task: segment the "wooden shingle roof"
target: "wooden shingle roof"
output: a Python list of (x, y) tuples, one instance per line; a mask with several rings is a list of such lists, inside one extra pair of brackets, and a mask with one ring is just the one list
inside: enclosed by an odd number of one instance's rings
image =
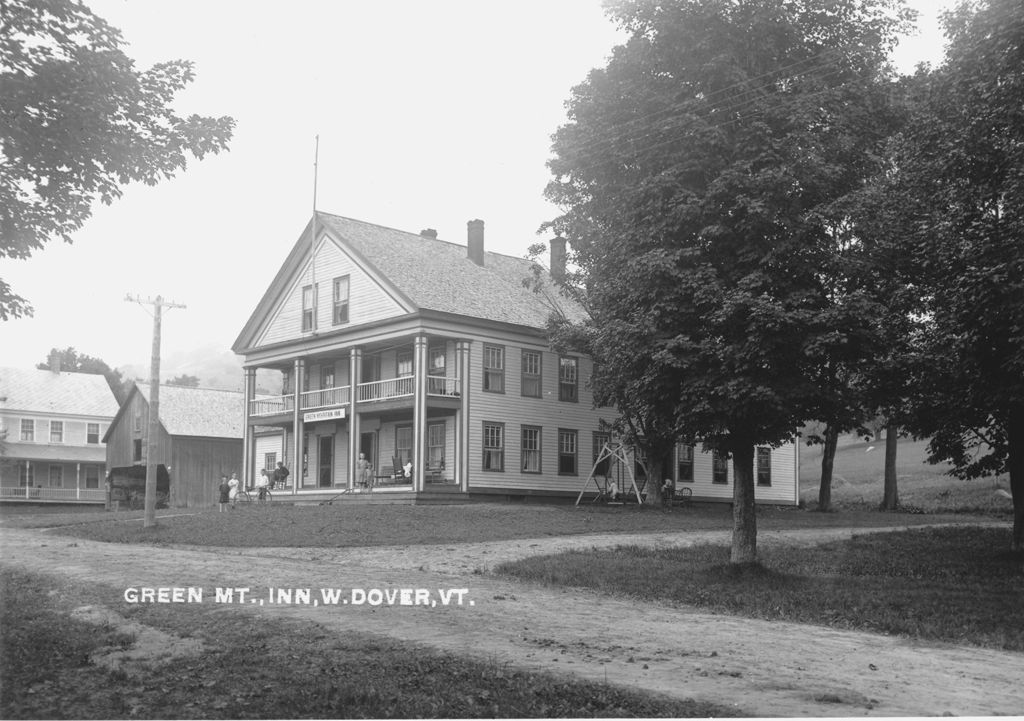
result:
[(485, 251), (483, 266), (478, 265), (468, 258), (466, 246), (352, 219), (320, 212), (317, 216), (320, 223), (335, 237), (351, 247), (419, 308), (542, 329), (555, 307), (574, 320), (582, 320), (582, 310), (574, 303), (558, 294), (545, 270), (540, 275), (548, 292), (538, 293), (524, 285), (524, 280), (533, 277), (535, 264), (527, 259)]
[(65, 372), (57, 373), (47, 370), (2, 367), (0, 371), (0, 407), (8, 410), (59, 415), (95, 416), (111, 418), (118, 412), (118, 404), (104, 376), (95, 374)]
[[(164, 428), (171, 436), (191, 436), (242, 439), (244, 431), (244, 394), (237, 391), (192, 388), (160, 384), (159, 417)], [(148, 403), (150, 394), (148, 383), (137, 383), (136, 387)]]

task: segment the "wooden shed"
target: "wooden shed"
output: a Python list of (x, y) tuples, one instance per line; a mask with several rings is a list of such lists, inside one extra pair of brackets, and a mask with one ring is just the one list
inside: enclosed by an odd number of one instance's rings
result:
[[(160, 385), (158, 442), (156, 464), (163, 466), (170, 478), (169, 506), (174, 507), (201, 507), (216, 504), (220, 475), (243, 474), (243, 446), (244, 398), (242, 392)], [(150, 408), (148, 384), (135, 384), (103, 439), (106, 444), (107, 464), (111, 477), (147, 463), (147, 434)]]

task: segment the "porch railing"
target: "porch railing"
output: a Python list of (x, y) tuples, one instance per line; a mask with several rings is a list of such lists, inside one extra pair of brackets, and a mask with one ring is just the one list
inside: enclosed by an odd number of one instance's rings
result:
[(251, 416), (267, 416), (294, 411), (294, 396), (290, 394), (287, 395), (271, 396), (264, 396), (251, 401)]
[(415, 387), (415, 376), (404, 376), (402, 377), (358, 384), (358, 396), (359, 402), (374, 401), (382, 401), (414, 396)]
[(350, 395), (350, 386), (344, 386), (303, 392), (301, 395), (301, 405), (302, 409), (313, 409), (345, 404), (349, 403)]
[(98, 489), (56, 488), (48, 487), (14, 487), (6, 486), (0, 488), (0, 498), (18, 500), (47, 500), (104, 502), (106, 498), (106, 489)]
[(459, 396), (459, 378), (432, 376), (428, 376), (427, 394), (433, 396)]

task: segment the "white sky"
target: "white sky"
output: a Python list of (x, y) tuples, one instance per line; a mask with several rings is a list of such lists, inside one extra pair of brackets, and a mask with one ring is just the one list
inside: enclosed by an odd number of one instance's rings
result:
[[(432, 226), (442, 239), (465, 243), (467, 220), (484, 219), (486, 249), (521, 256), (537, 240), (536, 229), (559, 212), (541, 197), (549, 175), (550, 136), (564, 120), (564, 101), (591, 68), (604, 65), (612, 47), (621, 40), (595, 0), (435, 1), (306, 0), (287, 4), (233, 0), (88, 0), (95, 12), (121, 31), (139, 68), (179, 57), (195, 62), (196, 79), (175, 103), (179, 114), (230, 115), (238, 121), (229, 152), (194, 162), (176, 178), (153, 187), (132, 184), (112, 206), (98, 206), (71, 246), (54, 241), (27, 261), (2, 261), (0, 275), (33, 304), (36, 316), (0, 323), (0, 365), (31, 366), (44, 360), (49, 348), (73, 346), (114, 366), (148, 365), (153, 320), (139, 305), (124, 300), (126, 294), (160, 295), (188, 306), (164, 314), (161, 354), (186, 354), (201, 347), (228, 350), (310, 217), (315, 135), (320, 135), (318, 201), (320, 210), (413, 232)], [(950, 0), (910, 0), (921, 13), (919, 35), (902, 44), (895, 59), (899, 68), (909, 73), (917, 61), (939, 61), (942, 43), (935, 17)]]

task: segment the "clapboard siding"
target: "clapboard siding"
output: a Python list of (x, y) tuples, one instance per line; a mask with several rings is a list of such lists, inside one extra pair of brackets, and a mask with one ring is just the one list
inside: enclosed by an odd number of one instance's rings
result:
[[(333, 329), (332, 321), (333, 303), (333, 278), (350, 275), (350, 292), (349, 325), (353, 326), (401, 315), (405, 312), (399, 303), (392, 297), (341, 248), (331, 240), (322, 239), (317, 249), (315, 275), (318, 288), (317, 317), (317, 329)], [(272, 312), (268, 323), (258, 337), (256, 347), (283, 341), (300, 339), (310, 333), (303, 333), (301, 326), (302, 300), (302, 288), (312, 283), (313, 273), (308, 260), (288, 287), (283, 298)]]
[[(755, 500), (761, 502), (771, 502), (795, 504), (798, 500), (797, 493), (796, 446), (791, 442), (772, 450), (771, 458), (771, 486), (755, 486)], [(733, 484), (735, 476), (732, 461), (728, 466), (727, 484), (714, 484), (712, 477), (712, 454), (701, 452), (698, 447), (694, 455), (694, 482), (678, 482), (678, 463), (673, 470), (673, 476), (681, 487), (689, 487), (695, 497), (713, 499), (731, 500), (734, 492)]]

